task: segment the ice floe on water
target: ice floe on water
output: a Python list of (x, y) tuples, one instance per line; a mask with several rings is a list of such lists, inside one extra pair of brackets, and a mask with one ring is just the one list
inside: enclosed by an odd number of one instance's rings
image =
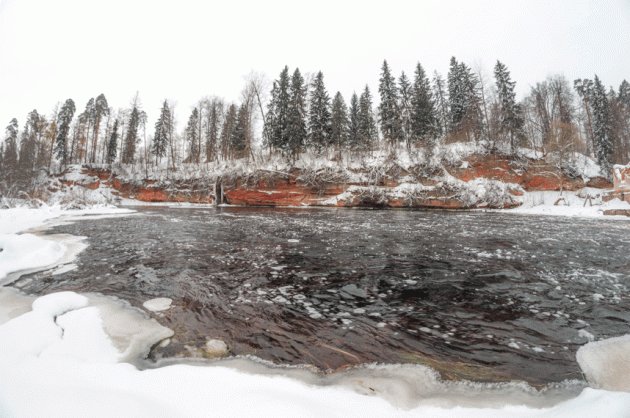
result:
[[(585, 388), (576, 397), (566, 400), (566, 393), (579, 392), (581, 384), (569, 382), (538, 391), (523, 383), (486, 384), (442, 381), (434, 371), (424, 366), (366, 366), (323, 377), (303, 369), (272, 368), (244, 359), (234, 359), (205, 366), (177, 364), (142, 371), (122, 361), (131, 359), (124, 355), (136, 334), (116, 335), (117, 330), (136, 326), (136, 331), (155, 327), (150, 320), (117, 300), (80, 295), (72, 292), (62, 292), (37, 298), (32, 305), (32, 310), (12, 319), (0, 326), (0, 416), (14, 417), (145, 416), (191, 417), (212, 415), (223, 416), (420, 416), (450, 417), (455, 416), (491, 417), (522, 416), (558, 417), (595, 416), (624, 417), (630, 409), (630, 394)], [(601, 352), (602, 344), (610, 355), (604, 375), (612, 371), (617, 390), (628, 383), (627, 359), (615, 355), (627, 348), (614, 341), (601, 343), (585, 351), (592, 357), (582, 355), (581, 363), (587, 361), (589, 373), (601, 366), (592, 358), (593, 351)], [(148, 347), (166, 337), (169, 333), (147, 333), (139, 342), (143, 349), (135, 350), (135, 358), (144, 356)], [(218, 341), (208, 341), (212, 349), (220, 348)]]
[(172, 299), (163, 297), (159, 298), (156, 298), (145, 301), (143, 305), (146, 309), (153, 312), (157, 312), (164, 311), (170, 309), (172, 303)]

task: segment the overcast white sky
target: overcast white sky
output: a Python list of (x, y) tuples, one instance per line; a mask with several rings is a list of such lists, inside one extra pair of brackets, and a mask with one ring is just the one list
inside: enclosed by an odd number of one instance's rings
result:
[(112, 107), (126, 107), (137, 90), (152, 122), (164, 97), (177, 101), (180, 127), (187, 118), (191, 107), (201, 97), (214, 94), (230, 100), (238, 99), (245, 75), (253, 70), (265, 73), (270, 78), (276, 77), (284, 65), (297, 66), (304, 72), (323, 71), (329, 92), (341, 91), (346, 99), (368, 83), (375, 94), (381, 61), (386, 57), (397, 76), (401, 70), (411, 73), (419, 60), (428, 72), (436, 70), (445, 75), (452, 55), (474, 67), (482, 65), (490, 75), (495, 60), (499, 59), (508, 65), (521, 96), (536, 82), (553, 73), (564, 73), (569, 80), (598, 74), (606, 84), (618, 86), (622, 79), (630, 77), (630, 0), (529, 0), (525, 1), (489, 0), (436, 1), (400, 0), (314, 0), (310, 1), (252, 0), (195, 1), (123, 0), (94, 1), (80, 0), (0, 0), (0, 125), (4, 128), (12, 117), (17, 117), (22, 127), (27, 112), (34, 108), (49, 115), (56, 102), (72, 97), (81, 111), (89, 98), (104, 92)]

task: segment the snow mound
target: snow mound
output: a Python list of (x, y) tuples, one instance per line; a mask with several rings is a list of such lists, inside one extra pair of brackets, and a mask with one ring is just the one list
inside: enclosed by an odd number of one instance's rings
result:
[(576, 358), (581, 368), (589, 381), (593, 386), (607, 390), (630, 391), (630, 334), (625, 336), (590, 342), (579, 348), (576, 354)]
[(62, 258), (65, 253), (65, 249), (62, 244), (31, 234), (13, 235), (15, 234), (0, 234), (0, 280), (4, 279), (11, 273), (20, 271), (45, 267), (52, 265)]

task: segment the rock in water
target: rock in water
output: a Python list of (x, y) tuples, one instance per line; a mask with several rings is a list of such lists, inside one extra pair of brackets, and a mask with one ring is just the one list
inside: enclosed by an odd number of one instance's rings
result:
[(221, 340), (215, 339), (208, 339), (205, 345), (205, 353), (207, 357), (214, 358), (223, 357), (227, 355), (229, 351), (227, 346), (225, 342)]

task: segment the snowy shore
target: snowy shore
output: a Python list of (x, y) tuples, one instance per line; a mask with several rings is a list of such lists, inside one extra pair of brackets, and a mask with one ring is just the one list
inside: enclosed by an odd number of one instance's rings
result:
[[(611, 390), (629, 390), (630, 368), (626, 352), (627, 338), (587, 344), (578, 355), (580, 365), (588, 377), (603, 389), (586, 388), (575, 398), (550, 406), (545, 396), (522, 382), (514, 382), (501, 386), (468, 382), (443, 382), (428, 367), (414, 366), (412, 377), (413, 391), (405, 393), (408, 387), (394, 384), (380, 373), (384, 370), (395, 376), (400, 366), (366, 369), (363, 374), (348, 377), (343, 384), (324, 384), (276, 373), (251, 372), (219, 363), (211, 366), (176, 364), (149, 370), (139, 370), (127, 362), (145, 354), (152, 345), (170, 336), (172, 332), (140, 312), (115, 299), (64, 292), (33, 298), (3, 286), (0, 290), (0, 417), (165, 416), (335, 416), (530, 417), (626, 417), (630, 408), (630, 393)], [(58, 208), (0, 210), (0, 271), (5, 277), (22, 270), (48, 269), (70, 261), (80, 250), (70, 251), (66, 241), (47, 239), (36, 234), (18, 232), (44, 226), (48, 223), (95, 216), (115, 216), (133, 211), (104, 207), (81, 211), (64, 211)]]

